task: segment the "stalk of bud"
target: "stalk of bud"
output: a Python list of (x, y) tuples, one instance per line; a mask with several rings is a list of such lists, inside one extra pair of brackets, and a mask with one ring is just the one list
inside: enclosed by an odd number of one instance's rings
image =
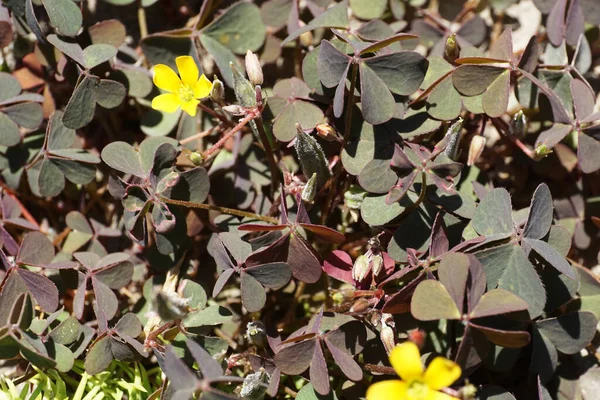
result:
[(245, 57), (245, 62), (246, 70), (248, 77), (250, 81), (253, 85), (262, 85), (264, 79), (263, 74), (262, 68), (259, 60), (256, 54), (248, 50)]
[(470, 166), (474, 165), (475, 163), (481, 155), (485, 147), (487, 141), (485, 137), (477, 135), (472, 138), (469, 148), (468, 158), (467, 165)]

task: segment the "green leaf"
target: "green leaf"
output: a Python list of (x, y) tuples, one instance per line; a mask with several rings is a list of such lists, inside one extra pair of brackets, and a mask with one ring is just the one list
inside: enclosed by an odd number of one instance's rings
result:
[(49, 335), (55, 342), (64, 345), (68, 345), (75, 341), (79, 335), (80, 329), (80, 324), (75, 316), (71, 316), (59, 324), (56, 328), (52, 330)]
[(71, 350), (65, 346), (61, 344), (52, 342), (52, 343), (47, 345), (52, 347), (49, 352), (51, 357), (55, 360), (56, 364), (56, 369), (61, 372), (67, 373), (72, 369), (75, 359), (73, 354)]
[(58, 166), (49, 159), (44, 159), (40, 164), (38, 179), (39, 194), (44, 197), (54, 197), (61, 193), (65, 185), (63, 174)]
[(99, 82), (99, 78), (95, 76), (85, 75), (75, 89), (65, 109), (62, 120), (65, 126), (72, 129), (79, 129), (91, 122), (94, 116), (96, 103), (95, 87)]
[(209, 326), (222, 324), (230, 321), (233, 314), (230, 310), (224, 307), (215, 305), (212, 305), (200, 311), (189, 313), (183, 321), (183, 323), (186, 328), (190, 328), (204, 326)]
[(553, 205), (550, 191), (547, 185), (544, 183), (538, 186), (532, 197), (529, 214), (523, 233), (524, 238), (541, 239), (549, 232), (553, 218)]
[(514, 244), (507, 244), (474, 253), (482, 264), (486, 275), (488, 289), (501, 288), (509, 291), (515, 294), (527, 302), (529, 306), (528, 310), (531, 318), (539, 316), (543, 310), (546, 300), (546, 293), (539, 277), (533, 266), (529, 261), (519, 246)]
[(3, 102), (12, 98), (20, 94), (21, 92), (21, 87), (17, 79), (14, 78), (11, 74), (4, 72), (0, 72), (0, 85), (3, 89), (0, 94), (0, 102)]
[(303, 129), (312, 129), (325, 118), (321, 109), (313, 104), (302, 100), (295, 100), (289, 102), (275, 118), (273, 126), (273, 133), (277, 139), (283, 142), (290, 142), (296, 135), (296, 129), (295, 124), (298, 122)]
[(200, 41), (205, 50), (213, 57), (221, 73), (226, 84), (230, 87), (234, 87), (234, 78), (230, 66), (232, 62), (237, 69), (242, 69), (242, 67), (233, 51), (219, 42), (218, 40), (206, 35), (200, 35)]
[(600, 157), (596, 157), (600, 152), (600, 142), (586, 134), (583, 133), (578, 135), (579, 139), (577, 153), (580, 169), (586, 174), (594, 172), (600, 169)]
[(6, 114), (11, 119), (19, 126), (29, 129), (38, 129), (44, 118), (42, 106), (40, 104), (32, 102), (27, 102), (23, 103), (20, 103), (9, 106), (2, 109), (2, 113)]
[(110, 167), (124, 173), (134, 175), (142, 178), (147, 175), (145, 170), (140, 163), (140, 158), (137, 151), (129, 144), (121, 141), (117, 141), (108, 144), (103, 150), (101, 154), (102, 160)]
[(85, 366), (85, 370), (88, 374), (93, 375), (97, 374), (105, 370), (113, 359), (111, 348), (111, 340), (110, 336), (106, 335), (92, 344), (87, 354), (84, 365)]
[(398, 178), (395, 172), (391, 168), (389, 159), (373, 159), (363, 168), (358, 177), (358, 181), (362, 188), (371, 193), (380, 194), (388, 192), (392, 187), (397, 182)]
[(593, 313), (589, 312), (577, 312), (563, 315), (556, 318), (550, 318), (536, 322), (537, 327), (543, 335), (547, 337), (557, 348), (560, 351), (565, 354), (576, 354), (591, 342), (596, 332), (596, 326), (598, 322)]
[(503, 314), (518, 311), (527, 310), (529, 306), (525, 300), (506, 290), (500, 289), (494, 289), (484, 294), (471, 312), (470, 315), (471, 318), (477, 318)]
[[(85, 65), (89, 70), (105, 62), (110, 60), (117, 55), (117, 48), (111, 45), (107, 44), (93, 44), (83, 49), (83, 57)], [(62, 0), (65, 1), (72, 1), (70, 0)]]
[(188, 279), (184, 279), (179, 286), (179, 291), (183, 297), (189, 301), (189, 307), (193, 309), (197, 309), (201, 310), (205, 308), (207, 303), (207, 295), (205, 291), (201, 285)]
[(95, 99), (98, 104), (105, 108), (111, 109), (120, 105), (123, 101), (127, 93), (124, 85), (117, 81), (106, 79), (102, 79), (94, 88)]
[(471, 222), (474, 229), (481, 235), (499, 237), (503, 238), (511, 235), (514, 231), (514, 227), (512, 219), (512, 209), (510, 195), (504, 188), (496, 188), (488, 193), (482, 200), (477, 207), (472, 221)]
[[(141, 48), (148, 61), (154, 65), (162, 63), (167, 65), (177, 71), (175, 61), (176, 57), (183, 55), (190, 55), (192, 51), (192, 44), (190, 39), (193, 30), (186, 28), (146, 36), (141, 42)], [(212, 54), (211, 50), (207, 48), (208, 52)], [(223, 70), (219, 65), (220, 69)]]
[(523, 238), (522, 241), (528, 245), (548, 263), (566, 276), (572, 279), (576, 279), (577, 277), (576, 272), (563, 255), (562, 255), (555, 249), (547, 243), (540, 240), (529, 238)]
[(499, 117), (505, 113), (508, 105), (510, 90), (510, 70), (504, 70), (504, 72), (497, 77), (492, 84), (491, 84), (483, 95), (482, 100), (482, 106), (487, 115), (493, 118)]
[(387, 7), (387, 0), (350, 0), (349, 4), (352, 11), (357, 17), (362, 19), (369, 20), (379, 18), (383, 15)]
[(5, 114), (0, 111), (0, 145), (3, 146), (9, 147), (17, 145), (21, 140), (19, 128), (16, 123)]
[(261, 18), (259, 8), (252, 3), (238, 2), (228, 9), (200, 32), (201, 37), (209, 37), (226, 47), (237, 54), (244, 54), (249, 50), (254, 52), (259, 49), (262, 45), (266, 36), (266, 28)]
[(475, 96), (484, 93), (499, 77), (501, 75), (507, 71), (506, 68), (499, 67), (488, 65), (480, 65), (469, 64), (459, 66), (452, 75), (453, 84), (460, 93), (466, 96)]
[(383, 226), (397, 217), (404, 211), (405, 207), (398, 202), (388, 205), (386, 203), (386, 199), (387, 195), (382, 195), (380, 196), (367, 196), (362, 202), (360, 211), (363, 221), (371, 226)]
[(462, 109), (462, 102), (461, 97), (454, 87), (450, 78), (451, 77), (446, 77), (435, 87), (427, 98), (428, 112), (432, 117), (441, 120), (452, 120), (458, 117)]
[(349, 65), (351, 61), (350, 57), (340, 51), (330, 42), (326, 40), (323, 40), (318, 48), (318, 59), (317, 63), (318, 69), (318, 75), (320, 80), (325, 87), (330, 88), (336, 87), (346, 75)]
[(50, 19), (51, 24), (57, 29), (59, 33), (66, 36), (75, 37), (78, 33), (82, 25), (82, 15), (78, 6), (71, 0), (42, 0), (42, 1)]
[(443, 319), (460, 319), (462, 314), (458, 309), (454, 301), (442, 283), (434, 280), (427, 280), (420, 283), (415, 290), (411, 302), (411, 314), (417, 319), (423, 321), (429, 321)]
[(83, 51), (79, 44), (75, 40), (71, 38), (55, 35), (57, 34), (51, 34), (46, 37), (47, 41), (53, 45), (67, 56), (72, 59), (83, 67), (85, 67), (85, 62), (83, 56)]
[(304, 33), (314, 29), (327, 27), (336, 28), (346, 28), (349, 26), (348, 11), (348, 2), (345, 0), (338, 3), (321, 14), (312, 20), (305, 26), (298, 29), (283, 40), (282, 46), (290, 41), (295, 39)]
[(581, 311), (591, 311), (598, 318), (600, 318), (600, 282), (591, 271), (586, 268), (577, 268), (580, 278), (580, 285), (579, 292), (581, 304)]

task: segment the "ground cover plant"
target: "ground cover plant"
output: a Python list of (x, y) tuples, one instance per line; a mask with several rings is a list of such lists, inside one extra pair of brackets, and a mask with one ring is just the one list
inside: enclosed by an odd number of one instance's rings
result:
[(452, 399), (596, 399), (600, 378), (599, 351), (600, 107), (598, 97), (600, 62), (600, 4), (594, 0), (310, 0), (225, 1), (121, 0), (2, 0), (0, 12), (0, 399), (365, 399), (447, 400)]

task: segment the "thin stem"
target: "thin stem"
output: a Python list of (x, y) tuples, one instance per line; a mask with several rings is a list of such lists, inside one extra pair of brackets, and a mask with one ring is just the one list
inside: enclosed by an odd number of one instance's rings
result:
[(207, 158), (222, 147), (227, 141), (230, 138), (244, 127), (250, 121), (256, 117), (255, 113), (250, 113), (244, 118), (234, 127), (226, 134), (213, 146), (207, 150), (202, 154), (203, 158)]
[(142, 4), (141, 0), (138, 1), (138, 6), (137, 15), (139, 27), (140, 35), (140, 39), (141, 39), (145, 38), (148, 34), (148, 30), (145, 10)]
[(470, 332), (468, 323), (465, 327), (461, 342), (458, 348), (457, 353), (455, 357), (455, 362), (460, 365), (464, 365), (464, 362), (468, 354), (469, 349), (470, 345), (470, 340), (469, 336)]
[(280, 176), (280, 172), (277, 166), (277, 160), (267, 136), (264, 127), (263, 121), (261, 115), (254, 120), (256, 125), (257, 130), (261, 141), (265, 150), (266, 156), (271, 174), (271, 191), (273, 196), (275, 196), (275, 193), (279, 184)]
[(260, 220), (274, 224), (277, 224), (279, 221), (275, 218), (264, 216), (257, 214), (240, 210), (223, 207), (218, 206), (209, 204), (192, 202), (171, 199), (161, 196), (160, 195), (160, 199), (166, 203), (190, 208), (194, 208), (220, 212), (226, 214)]
[(218, 119), (223, 123), (227, 125), (232, 125), (232, 122), (223, 115), (219, 114), (209, 107), (199, 102), (198, 107), (204, 112), (205, 112)]
[(215, 127), (212, 127), (208, 129), (183, 139), (179, 141), (181, 145), (185, 145), (198, 139), (204, 138), (205, 137), (211, 134)]
[(347, 143), (350, 137), (350, 130), (352, 119), (352, 115), (354, 104), (355, 98), (354, 94), (358, 72), (358, 64), (353, 62), (352, 69), (351, 80), (349, 93), (349, 97), (347, 102), (346, 119), (345, 124), (344, 139), (344, 143)]

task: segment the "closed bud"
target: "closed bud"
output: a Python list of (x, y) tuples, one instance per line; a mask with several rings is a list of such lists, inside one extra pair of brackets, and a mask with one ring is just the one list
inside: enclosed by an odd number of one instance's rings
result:
[(369, 258), (365, 255), (361, 255), (355, 260), (352, 271), (352, 275), (353, 279), (357, 282), (362, 282), (366, 278), (370, 271)]
[(459, 118), (455, 123), (450, 126), (445, 136), (446, 146), (443, 153), (447, 156), (452, 160), (456, 161), (458, 154), (459, 146), (460, 142), (463, 119)]
[(447, 38), (444, 51), (444, 57), (448, 62), (453, 63), (459, 56), (460, 51), (460, 47), (456, 39), (456, 34), (454, 33)]
[(352, 306), (349, 311), (349, 312), (354, 313), (362, 313), (369, 309), (371, 305), (369, 301), (367, 299), (363, 298), (359, 298)]
[(383, 267), (383, 258), (381, 254), (373, 254), (371, 262), (373, 274), (374, 276), (378, 276), (381, 271)]
[[(304, 47), (308, 47), (312, 45), (314, 40), (314, 38), (312, 32), (310, 30), (300, 35), (299, 40), (302, 46)], [(299, 23), (300, 27), (302, 27), (306, 25), (303, 21), (300, 20)]]
[(537, 162), (538, 161), (544, 158), (551, 153), (553, 151), (544, 144), (539, 144), (535, 149), (535, 153), (534, 158)]
[(467, 383), (464, 387), (460, 388), (459, 392), (461, 396), (462, 399), (467, 400), (472, 400), (476, 398), (477, 391), (477, 387), (470, 383)]
[(383, 325), (380, 334), (380, 338), (382, 342), (387, 353), (389, 354), (395, 346), (396, 345), (395, 340), (395, 334), (394, 329), (386, 325)]
[(248, 50), (245, 57), (245, 62), (246, 70), (248, 77), (250, 81), (253, 85), (262, 85), (263, 81), (263, 73), (261, 65), (259, 60), (256, 54)]
[(230, 105), (222, 107), (223, 110), (235, 116), (240, 116), (245, 114), (245, 112), (244, 108), (238, 105)]
[(301, 198), (304, 202), (310, 203), (312, 204), (314, 200), (317, 191), (316, 188), (317, 177), (316, 173), (313, 173), (313, 174), (304, 187), (302, 191)]
[(204, 162), (204, 158), (201, 153), (197, 152), (190, 152), (188, 156), (189, 160), (196, 166), (200, 166)]
[(298, 131), (295, 147), (296, 152), (305, 177), (312, 177), (313, 174), (316, 174), (317, 184), (317, 188), (322, 187), (331, 175), (325, 155), (321, 147), (315, 138), (304, 132), (300, 125), (296, 123), (297, 133)]
[(235, 66), (232, 61), (230, 63), (230, 67), (232, 71), (233, 75), (234, 91), (239, 104), (243, 107), (254, 107), (257, 105), (256, 100), (256, 95), (254, 87)]
[(319, 136), (320, 137), (325, 140), (330, 142), (339, 141), (339, 138), (337, 132), (328, 124), (323, 124), (325, 123), (321, 124), (317, 124), (316, 129), (317, 132)]
[(524, 138), (526, 134), (527, 128), (527, 118), (523, 111), (519, 110), (513, 117), (511, 120), (510, 129), (510, 133), (520, 139)]
[(222, 102), (225, 96), (225, 89), (222, 81), (220, 81), (215, 75), (213, 82), (210, 95), (213, 100), (218, 103)]
[(416, 329), (409, 332), (408, 333), (408, 339), (412, 342), (416, 344), (420, 349), (422, 349), (425, 343), (425, 341), (426, 337), (424, 332), (418, 329)]
[(485, 147), (486, 143), (486, 138), (479, 135), (477, 135), (472, 138), (469, 148), (468, 156), (467, 165), (470, 166), (474, 165), (475, 163), (481, 155)]

